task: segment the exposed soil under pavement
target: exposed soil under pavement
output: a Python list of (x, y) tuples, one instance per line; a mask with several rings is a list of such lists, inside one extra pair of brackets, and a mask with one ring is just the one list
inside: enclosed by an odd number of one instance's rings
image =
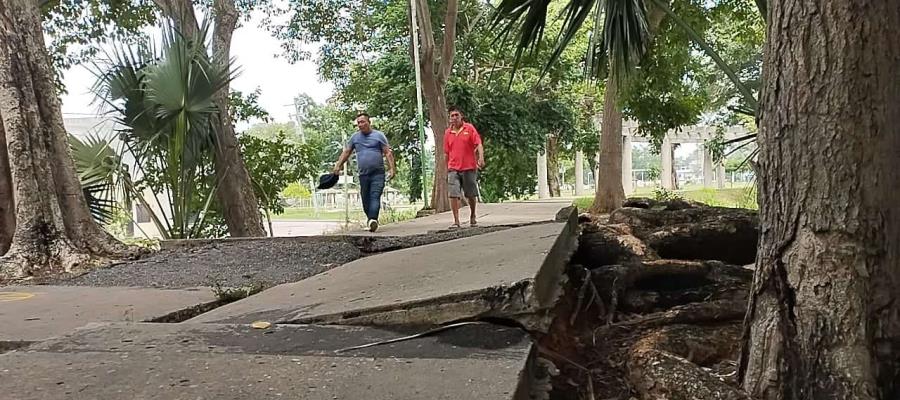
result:
[(362, 257), (363, 253), (353, 244), (345, 242), (302, 243), (294, 241), (241, 241), (213, 244), (197, 248), (162, 250), (143, 259), (116, 264), (69, 279), (59, 279), (48, 283), (67, 285), (90, 286), (134, 286), (168, 288), (181, 288), (203, 286), (241, 287), (251, 285), (260, 285), (267, 287), (301, 280)]
[[(595, 216), (582, 215), (580, 246), (567, 270), (568, 278), (564, 293), (554, 311), (555, 318), (548, 333), (534, 336), (541, 357), (554, 363), (558, 373), (552, 379), (551, 399), (569, 400), (594, 399), (749, 399), (737, 386), (736, 372), (743, 317), (752, 273), (751, 269), (706, 259), (705, 254), (685, 254), (683, 259), (661, 258), (657, 244), (647, 232), (661, 232), (675, 228), (709, 235), (706, 225), (714, 223), (716, 244), (746, 249), (747, 230), (757, 229), (748, 210), (713, 208), (695, 204), (671, 206), (663, 203), (639, 210), (626, 208), (616, 212), (629, 215), (632, 223), (622, 223), (620, 218), (613, 223)], [(730, 220), (740, 220), (741, 229), (729, 229)], [(699, 238), (686, 234), (682, 240), (696, 244)], [(703, 216), (686, 222), (680, 215)], [(642, 228), (633, 235), (632, 224)]]
[(137, 260), (116, 263), (76, 276), (63, 276), (47, 280), (36, 280), (29, 283), (86, 286), (131, 286), (169, 288), (181, 288), (203, 286), (240, 287), (251, 286), (269, 287), (284, 283), (295, 282), (329, 270), (367, 255), (425, 245), (508, 229), (515, 225), (445, 230), (401, 237), (383, 236), (333, 236), (265, 238), (198, 241), (198, 245), (178, 245), (157, 251)]

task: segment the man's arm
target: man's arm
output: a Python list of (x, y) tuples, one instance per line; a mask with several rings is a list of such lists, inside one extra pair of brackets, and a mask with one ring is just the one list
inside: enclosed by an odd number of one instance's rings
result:
[(387, 158), (389, 166), (389, 173), (387, 179), (392, 180), (396, 173), (395, 162), (394, 156), (392, 150), (389, 145), (385, 144), (382, 148), (382, 151), (385, 157)]
[(475, 153), (477, 162), (478, 169), (484, 168), (485, 164), (484, 155), (483, 145), (482, 140), (478, 131), (472, 126), (473, 139), (476, 145), (475, 149)]
[(332, 172), (335, 175), (340, 175), (342, 168), (344, 164), (349, 158), (352, 152), (352, 147), (346, 147), (342, 152), (339, 157), (338, 161), (336, 163)]
[(485, 165), (484, 154), (483, 146), (480, 142), (476, 147), (475, 152), (476, 154), (477, 164), (479, 168), (484, 168)]

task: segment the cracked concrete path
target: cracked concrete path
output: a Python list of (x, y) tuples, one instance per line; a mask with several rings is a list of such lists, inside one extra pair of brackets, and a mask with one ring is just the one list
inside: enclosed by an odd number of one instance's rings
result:
[(565, 266), (577, 244), (577, 223), (573, 212), (567, 222), (539, 224), (499, 231), (476, 236), (380, 254), (360, 259), (302, 281), (277, 286), (254, 296), (222, 307), (194, 318), (190, 322), (247, 323), (257, 320), (297, 323), (343, 323), (371, 325), (439, 324), (468, 318), (529, 316), (551, 308), (556, 299)]
[(219, 400), (275, 398), (317, 400), (350, 399), (388, 399), (401, 400), (424, 399), (526, 399), (530, 384), (529, 379), (521, 379), (530, 359), (530, 339), (521, 330), (488, 324), (470, 325), (424, 337), (360, 350), (336, 353), (337, 349), (398, 337), (404, 333), (375, 328), (298, 325), (278, 325), (262, 330), (243, 325), (187, 324), (115, 324), (91, 324), (63, 338), (49, 340), (24, 349), (0, 355), (0, 391), (5, 399), (24, 400), (87, 399), (95, 400), (132, 399), (156, 400), (183, 399), (215, 399)]
[(92, 322), (143, 321), (167, 315), (171, 313), (216, 301), (216, 297), (209, 288), (200, 288), (172, 290), (126, 287), (23, 286), (0, 286), (0, 341), (37, 341), (67, 333), (76, 328)]
[[(549, 200), (494, 203), (482, 203), (476, 205), (476, 217), (480, 227), (519, 225), (540, 222), (547, 222), (554, 221), (556, 214), (559, 210), (572, 204), (572, 199), (547, 199)], [(370, 236), (407, 236), (437, 231), (445, 230), (452, 224), (453, 220), (451, 211), (432, 215), (392, 224), (387, 224), (380, 227), (376, 233), (370, 233), (362, 230), (345, 232), (342, 234)], [(469, 209), (464, 207), (460, 211), (460, 219), (463, 224), (463, 229), (467, 229), (468, 223)]]

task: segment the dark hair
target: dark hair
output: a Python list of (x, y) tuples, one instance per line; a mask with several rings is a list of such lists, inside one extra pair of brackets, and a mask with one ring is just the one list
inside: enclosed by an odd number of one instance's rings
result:
[(451, 113), (455, 111), (460, 113), (461, 115), (464, 114), (462, 110), (457, 106), (453, 105), (455, 106), (452, 106), (448, 107), (448, 113)]
[(356, 119), (357, 119), (362, 116), (366, 117), (367, 121), (370, 121), (370, 115), (365, 112), (359, 112), (355, 118)]

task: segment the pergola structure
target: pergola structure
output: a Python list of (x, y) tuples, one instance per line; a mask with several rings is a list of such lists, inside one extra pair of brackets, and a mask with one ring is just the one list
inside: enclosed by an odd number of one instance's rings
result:
[[(723, 161), (715, 163), (705, 144), (715, 138), (720, 127), (703, 125), (692, 125), (669, 131), (663, 140), (660, 154), (661, 158), (660, 173), (661, 186), (666, 189), (673, 189), (675, 185), (674, 172), (674, 145), (682, 143), (694, 143), (703, 144), (703, 187), (711, 187), (715, 184), (719, 188), (724, 188), (725, 170)], [(633, 193), (632, 170), (632, 143), (650, 142), (650, 138), (642, 136), (638, 133), (638, 122), (626, 119), (623, 123), (622, 134), (623, 138), (622, 175), (623, 187), (627, 195)], [(539, 154), (537, 159), (539, 198), (546, 198), (550, 197), (547, 183), (546, 154)], [(577, 152), (575, 159), (575, 196), (584, 196), (584, 156), (583, 152)], [(743, 137), (752, 133), (742, 126), (731, 126), (725, 128), (722, 133), (725, 141)], [(600, 123), (599, 117), (596, 122), (599, 129)]]

